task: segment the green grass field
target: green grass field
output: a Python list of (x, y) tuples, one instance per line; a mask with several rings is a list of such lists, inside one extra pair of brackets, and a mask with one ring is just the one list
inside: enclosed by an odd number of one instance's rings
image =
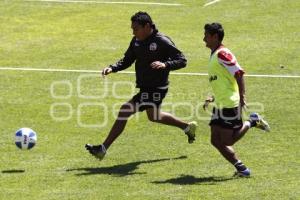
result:
[[(145, 113), (141, 113), (131, 119), (123, 134), (111, 147), (105, 159), (100, 162), (89, 155), (84, 148), (85, 143), (100, 143), (106, 136), (115, 118), (114, 117), (120, 105), (132, 96), (135, 77), (130, 74), (113, 74), (104, 81), (95, 74), (68, 72), (15, 71), (0, 70), (0, 98), (1, 102), (0, 125), (0, 199), (10, 200), (15, 199), (203, 199), (300, 199), (299, 186), (300, 182), (299, 117), (300, 78), (268, 78), (246, 77), (247, 98), (251, 110), (256, 111), (263, 106), (262, 113), (270, 123), (272, 132), (266, 134), (256, 129), (251, 130), (235, 147), (240, 157), (252, 171), (253, 177), (246, 179), (232, 179), (233, 167), (223, 159), (210, 143), (209, 115), (199, 108), (207, 94), (211, 91), (206, 76), (170, 75), (170, 91), (165, 101), (164, 110), (187, 120), (196, 120), (199, 124), (196, 143), (189, 145), (184, 134), (178, 129), (152, 123), (147, 120)], [(130, 16), (140, 10), (148, 11), (162, 33), (168, 34), (188, 58), (188, 66), (178, 72), (205, 72), (209, 54), (202, 41), (204, 23), (218, 21), (224, 24), (226, 34), (224, 44), (232, 50), (248, 74), (300, 75), (299, 62), (300, 31), (299, 14), (300, 0), (224, 0), (204, 8), (205, 0), (166, 0), (164, 2), (185, 4), (177, 7), (171, 6), (64, 3), (30, 2), (22, 1), (0, 1), (0, 68), (11, 67), (99, 70), (121, 58), (131, 39)], [(14, 145), (14, 132), (21, 127), (30, 127), (38, 133), (38, 144), (31, 151), (21, 151)], [(105, 94), (102, 98), (92, 99), (84, 96)], [(106, 121), (105, 126), (96, 128), (88, 127)], [(59, 122), (52, 117), (70, 118)], [(108, 110), (104, 112), (101, 105), (106, 105)], [(60, 95), (66, 98), (55, 98)], [(151, 2), (162, 2), (157, 0)]]

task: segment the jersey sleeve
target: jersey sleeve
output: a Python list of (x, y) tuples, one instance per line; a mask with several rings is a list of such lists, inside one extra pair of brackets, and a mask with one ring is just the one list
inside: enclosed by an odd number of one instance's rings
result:
[(218, 52), (218, 62), (222, 65), (234, 76), (241, 75), (245, 73), (244, 71), (238, 63), (234, 55), (227, 49), (223, 49)]

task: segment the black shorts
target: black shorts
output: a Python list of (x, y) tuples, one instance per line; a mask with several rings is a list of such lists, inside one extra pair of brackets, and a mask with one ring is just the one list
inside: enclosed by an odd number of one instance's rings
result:
[(211, 120), (209, 124), (210, 126), (215, 125), (222, 126), (220, 127), (231, 129), (239, 129), (241, 128), (243, 124), (242, 117), (242, 110), (238, 107), (232, 108), (228, 108), (218, 109), (214, 107), (213, 109), (212, 116)]
[(139, 111), (141, 112), (147, 109), (152, 108), (160, 108), (162, 101), (165, 97), (169, 89), (146, 88), (141, 88), (139, 92), (134, 96), (133, 96), (132, 100), (136, 106), (138, 110)]

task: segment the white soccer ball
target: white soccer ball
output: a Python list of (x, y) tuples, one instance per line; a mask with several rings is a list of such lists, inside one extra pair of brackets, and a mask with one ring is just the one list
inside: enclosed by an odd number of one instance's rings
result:
[(18, 148), (23, 149), (30, 149), (34, 147), (36, 143), (37, 139), (37, 134), (32, 129), (28, 128), (22, 128), (17, 131), (16, 130), (15, 137), (15, 143)]

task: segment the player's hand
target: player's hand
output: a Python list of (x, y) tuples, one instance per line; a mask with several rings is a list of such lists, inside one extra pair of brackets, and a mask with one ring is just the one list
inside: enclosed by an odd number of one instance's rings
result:
[(159, 61), (154, 61), (153, 64), (152, 62), (150, 66), (153, 68), (151, 69), (162, 69), (166, 68), (166, 67), (165, 63), (163, 63)]
[(102, 73), (102, 77), (104, 77), (109, 74), (112, 73), (112, 69), (109, 67), (107, 67), (103, 69), (101, 73)]
[(214, 96), (208, 96), (205, 101), (203, 105), (203, 109), (206, 110), (207, 109), (209, 104), (212, 102), (214, 102)]

